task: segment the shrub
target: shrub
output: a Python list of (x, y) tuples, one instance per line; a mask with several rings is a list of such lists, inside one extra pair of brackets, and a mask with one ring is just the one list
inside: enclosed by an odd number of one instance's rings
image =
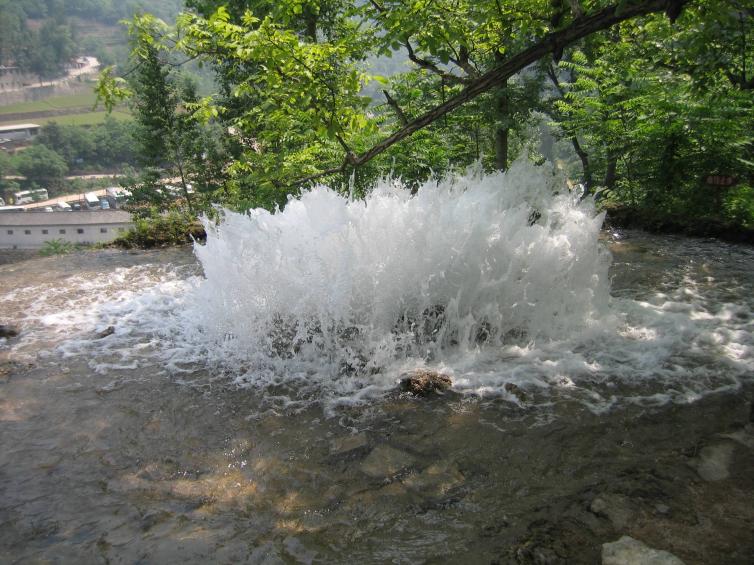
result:
[(203, 227), (197, 219), (187, 212), (175, 210), (163, 213), (155, 213), (149, 216), (137, 219), (133, 228), (125, 234), (114, 241), (114, 245), (126, 248), (148, 248), (183, 244), (190, 243), (196, 239), (205, 239), (205, 233)]
[(733, 224), (748, 229), (754, 228), (754, 188), (747, 185), (739, 185), (729, 190), (723, 202), (723, 208), (726, 219)]
[(55, 239), (53, 240), (45, 241), (39, 253), (44, 256), (61, 255), (72, 252), (75, 248), (74, 244), (60, 239)]

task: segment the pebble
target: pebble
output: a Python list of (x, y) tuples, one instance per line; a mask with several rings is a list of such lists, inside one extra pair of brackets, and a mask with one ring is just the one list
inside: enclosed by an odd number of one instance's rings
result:
[(683, 561), (671, 553), (663, 550), (659, 550), (651, 548), (643, 543), (629, 536), (624, 536), (614, 542), (606, 543), (602, 545), (602, 565), (684, 565)]

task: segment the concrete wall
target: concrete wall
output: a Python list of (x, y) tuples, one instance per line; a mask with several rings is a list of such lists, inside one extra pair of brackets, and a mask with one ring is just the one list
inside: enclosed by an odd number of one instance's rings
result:
[[(127, 220), (128, 215), (121, 212), (104, 213), (93, 212), (21, 212), (19, 213), (0, 213), (0, 249), (38, 249), (44, 246), (45, 242), (57, 239), (76, 244), (102, 243), (111, 241), (128, 230), (133, 224)], [(124, 215), (127, 221), (111, 221), (124, 219)], [(97, 214), (96, 218), (91, 214)]]

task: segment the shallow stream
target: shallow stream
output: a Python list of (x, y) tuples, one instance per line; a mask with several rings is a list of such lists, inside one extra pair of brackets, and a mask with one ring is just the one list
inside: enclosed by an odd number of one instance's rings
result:
[[(348, 319), (326, 291), (295, 302), (301, 308), (322, 304), (319, 321), (285, 329), (266, 350), (251, 323), (283, 323), (270, 314), (262, 287), (281, 288), (289, 304), (300, 289), (292, 279), (251, 281), (243, 265), (258, 265), (258, 257), (238, 255), (238, 265), (212, 287), (221, 239), (200, 251), (203, 269), (189, 248), (144, 252), (100, 251), (0, 264), (0, 322), (18, 325), (21, 336), (0, 341), (0, 561), (10, 563), (438, 563), (599, 563), (601, 544), (627, 534), (693, 563), (752, 563), (754, 555), (754, 435), (750, 424), (754, 358), (754, 249), (713, 241), (629, 232), (597, 236), (598, 221), (593, 236), (575, 234), (566, 248), (591, 255), (572, 272), (547, 262), (525, 264), (522, 272), (562, 274), (549, 284), (576, 285), (554, 291), (549, 322), (524, 305), (517, 331), (495, 331), (494, 312), (474, 310), (451, 284), (457, 263), (448, 264), (446, 283), (421, 289), (427, 304), (406, 304), (400, 322), (381, 320), (381, 304)], [(455, 384), (446, 394), (418, 399), (398, 392), (396, 385), (405, 371), (419, 366), (449, 373)], [(357, 272), (352, 263), (328, 272), (327, 257), (319, 258), (323, 270), (306, 272), (308, 286), (337, 287), (337, 295), (357, 296), (366, 279), (343, 280), (331, 273)], [(443, 303), (443, 322), (429, 328), (406, 322), (411, 311), (425, 314), (432, 303)], [(501, 276), (484, 257), (492, 278), (475, 282), (474, 302)], [(592, 285), (590, 297), (577, 296), (578, 312), (560, 309), (567, 297)], [(220, 295), (228, 313), (211, 326), (203, 316), (217, 316)], [(372, 295), (394, 298), (376, 276)], [(366, 351), (385, 357), (379, 364), (359, 363)], [(525, 229), (537, 227), (528, 212), (516, 220)], [(473, 249), (492, 236), (469, 233)], [(503, 330), (512, 313), (506, 311), (497, 325)], [(254, 292), (237, 285), (246, 276)], [(418, 262), (410, 255), (400, 267)], [(322, 369), (311, 368), (320, 354)]]

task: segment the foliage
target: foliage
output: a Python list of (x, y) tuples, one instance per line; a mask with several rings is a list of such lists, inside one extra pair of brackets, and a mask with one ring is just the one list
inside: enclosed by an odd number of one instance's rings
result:
[[(0, 0), (0, 64), (18, 66), (24, 71), (33, 73), (43, 78), (48, 78), (61, 74), (65, 65), (77, 52), (74, 31), (58, 10), (48, 12), (38, 13), (31, 2), (17, 2), (13, 0)], [(44, 21), (39, 29), (30, 29), (27, 25), (27, 17), (46, 17), (49, 13), (50, 17)]]
[(52, 239), (54, 240), (45, 241), (39, 253), (43, 256), (50, 256), (67, 254), (74, 251), (75, 247), (73, 243), (59, 239)]
[(129, 248), (149, 248), (163, 246), (186, 244), (205, 237), (203, 226), (196, 220), (195, 216), (187, 212), (174, 209), (167, 212), (161, 213), (157, 208), (153, 208), (148, 216), (137, 219), (133, 228), (115, 240), (113, 244), (120, 247)]
[[(131, 69), (119, 76), (112, 69), (103, 75), (98, 94), (108, 103), (130, 96), (142, 131), (142, 155), (150, 155), (143, 182), (136, 184), (152, 195), (144, 204), (163, 206), (156, 177), (177, 169), (183, 181), (203, 179), (199, 207), (219, 202), (236, 208), (284, 206), (288, 196), (316, 178), (357, 193), (376, 177), (391, 171), (414, 181), (480, 160), (486, 168), (504, 168), (517, 150), (539, 153), (531, 137), (534, 112), (546, 112), (579, 158), (585, 180), (593, 180), (603, 201), (643, 211), (647, 218), (675, 214), (690, 218), (724, 217), (743, 226), (748, 192), (740, 189), (735, 198), (703, 182), (708, 175), (731, 175), (750, 187), (752, 155), (752, 50), (746, 47), (753, 11), (749, 0), (690, 1), (638, 0), (627, 1), (495, 0), (378, 0), (360, 3), (343, 0), (189, 0), (190, 11), (179, 16), (174, 27), (146, 13), (129, 21)], [(208, 97), (182, 94), (179, 67), (187, 59), (210, 65), (216, 73), (220, 92)], [(402, 53), (413, 66), (388, 78), (369, 75), (367, 61)], [(364, 95), (366, 85), (379, 83), (385, 92), (379, 103)], [(191, 143), (211, 132), (212, 144)]]
[[(635, 209), (652, 224), (663, 223), (670, 217), (674, 224), (683, 225), (718, 218), (744, 227), (749, 191), (739, 190), (736, 197), (723, 197), (724, 189), (704, 182), (711, 175), (731, 176), (746, 183), (753, 176), (751, 133), (754, 129), (754, 100), (742, 77), (743, 60), (735, 56), (720, 58), (719, 53), (734, 54), (740, 39), (740, 21), (730, 17), (733, 4), (726, 10), (706, 5), (693, 5), (686, 10), (674, 27), (662, 18), (653, 18), (644, 24), (627, 23), (609, 40), (595, 38), (568, 54), (559, 71), (565, 80), (565, 96), (556, 102), (558, 123), (566, 136), (579, 137), (590, 157), (590, 166), (601, 179), (600, 196), (614, 203)], [(726, 47), (711, 52), (710, 45), (723, 43)]]
[(754, 188), (748, 185), (739, 185), (728, 192), (725, 197), (723, 203), (723, 208), (726, 218), (731, 224), (741, 226), (746, 229), (754, 229)]
[(68, 168), (63, 158), (55, 152), (43, 145), (33, 145), (19, 154), (16, 159), (16, 167), (19, 173), (27, 178), (28, 183), (37, 184), (46, 188), (53, 194), (62, 186)]
[(137, 160), (133, 127), (130, 123), (116, 120), (108, 116), (103, 123), (90, 127), (67, 125), (61, 125), (56, 122), (51, 122), (42, 127), (39, 134), (34, 141), (35, 146), (42, 146), (58, 155), (65, 163), (68, 171), (90, 171), (118, 169), (127, 164), (135, 164)]

